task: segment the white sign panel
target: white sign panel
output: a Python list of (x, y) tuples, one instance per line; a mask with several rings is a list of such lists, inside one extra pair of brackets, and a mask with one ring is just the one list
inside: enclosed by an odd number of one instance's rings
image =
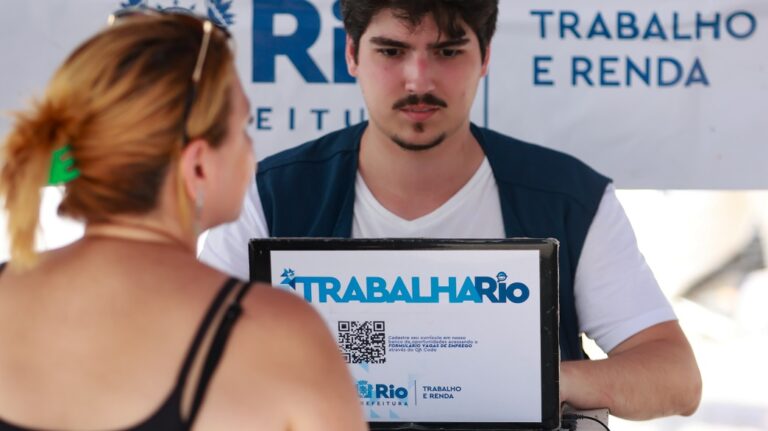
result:
[(619, 188), (697, 188), (701, 189), (766, 188), (768, 180), (762, 172), (768, 156), (768, 30), (768, 3), (763, 0), (743, 1), (556, 1), (502, 1), (499, 34), (494, 42), (490, 83), (490, 126), (504, 133), (572, 153), (615, 180)]
[[(614, 179), (619, 188), (673, 188), (718, 189), (768, 187), (768, 176), (764, 175), (768, 129), (768, 3), (764, 0), (710, 0), (651, 0), (640, 2), (628, 0), (501, 0), (497, 34), (492, 45), (492, 61), (488, 79), (482, 82), (471, 114), (474, 122), (518, 138), (569, 152)], [(33, 94), (40, 95), (51, 73), (69, 51), (105, 24), (107, 15), (116, 9), (144, 5), (206, 14), (230, 28), (237, 41), (238, 68), (253, 106), (255, 148), (259, 158), (368, 118), (359, 89), (345, 69), (343, 48), (345, 38), (337, 0), (57, 0), (44, 2), (10, 1), (3, 4), (0, 19), (4, 42), (0, 48), (0, 67), (4, 71), (0, 97), (0, 111), (16, 110)], [(7, 118), (0, 125), (0, 132), (7, 130)]]
[(537, 250), (327, 250), (271, 251), (272, 284), (295, 292), (309, 302), (320, 312), (336, 337), (357, 383), (361, 404), (371, 421), (508, 422), (542, 422), (542, 412), (540, 258)]

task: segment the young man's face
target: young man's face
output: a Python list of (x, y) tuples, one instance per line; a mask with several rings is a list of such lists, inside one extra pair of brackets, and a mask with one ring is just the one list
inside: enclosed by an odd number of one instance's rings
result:
[(462, 22), (465, 35), (457, 39), (451, 39), (445, 34), (441, 34), (431, 15), (427, 15), (415, 29), (395, 17), (390, 9), (384, 9), (373, 17), (370, 24), (360, 39), (358, 59), (354, 60), (354, 48), (351, 39), (347, 41), (347, 61), (350, 73), (358, 79), (371, 118), (371, 126), (405, 149), (416, 151), (432, 148), (459, 130), (468, 126), (470, 110), (474, 99), (479, 81), (487, 72), (488, 56), (482, 60), (477, 38), (473, 31)]

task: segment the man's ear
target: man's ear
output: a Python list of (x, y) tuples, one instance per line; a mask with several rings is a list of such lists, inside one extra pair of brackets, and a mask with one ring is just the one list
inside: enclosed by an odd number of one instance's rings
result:
[(358, 66), (356, 57), (355, 52), (355, 44), (351, 37), (348, 35), (346, 36), (345, 57), (346, 61), (349, 75), (356, 78)]
[(485, 53), (485, 55), (483, 59), (481, 72), (481, 76), (486, 77), (489, 69), (490, 58), (491, 54), (491, 44), (489, 43), (486, 48)]
[(182, 151), (179, 163), (185, 189), (188, 195), (193, 199), (200, 190), (203, 189), (207, 179), (210, 175), (210, 166), (208, 162), (209, 156), (211, 149), (207, 141), (200, 139), (194, 139), (188, 143)]

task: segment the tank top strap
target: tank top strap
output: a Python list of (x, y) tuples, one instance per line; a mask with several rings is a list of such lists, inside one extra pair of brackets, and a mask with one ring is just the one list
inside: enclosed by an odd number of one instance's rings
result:
[(242, 308), (241, 301), (250, 288), (252, 283), (244, 283), (240, 288), (235, 296), (229, 304), (217, 328), (212, 340), (204, 362), (197, 386), (194, 392), (192, 400), (192, 404), (188, 418), (186, 420), (186, 429), (191, 429), (203, 403), (209, 383), (220, 361), (232, 330), (237, 321), (242, 313)]
[(182, 393), (195, 359), (198, 355), (198, 352), (209, 329), (222, 305), (239, 281), (235, 278), (231, 277), (225, 281), (212, 302), (198, 328), (192, 343), (189, 348), (178, 376), (176, 388)]

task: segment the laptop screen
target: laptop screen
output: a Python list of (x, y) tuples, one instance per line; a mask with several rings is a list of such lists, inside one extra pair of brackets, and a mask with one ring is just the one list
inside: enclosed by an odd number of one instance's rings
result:
[(559, 424), (558, 276), (556, 240), (523, 239), (484, 240), (392, 239), (260, 239), (249, 242), (251, 280), (266, 282), (300, 296), (313, 305), (327, 323), (357, 385), (359, 399), (372, 429), (415, 427), (442, 429), (555, 429)]

